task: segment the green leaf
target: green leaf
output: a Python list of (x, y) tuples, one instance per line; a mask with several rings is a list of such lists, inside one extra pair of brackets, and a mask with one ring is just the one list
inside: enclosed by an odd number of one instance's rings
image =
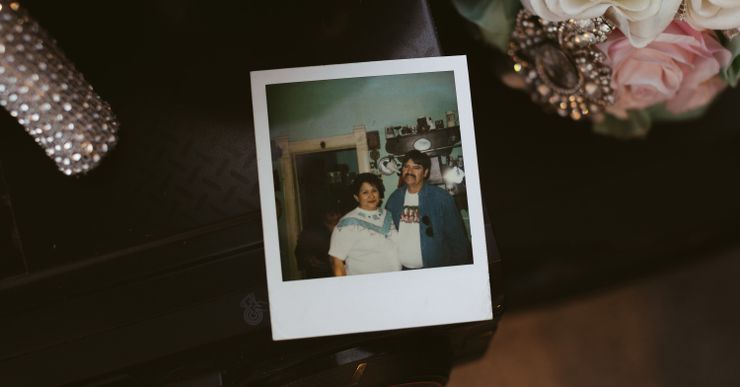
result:
[(452, 2), (461, 15), (479, 27), (485, 41), (493, 45), (505, 53), (507, 51), (509, 39), (514, 27), (516, 20), (516, 15), (522, 6), (520, 0), (452, 0)]
[(592, 129), (596, 133), (622, 139), (633, 139), (644, 138), (650, 130), (652, 122), (650, 115), (646, 110), (628, 110), (628, 116), (626, 121), (608, 113), (605, 113), (602, 118), (594, 121)]
[(701, 107), (687, 112), (677, 114), (669, 111), (665, 108), (663, 104), (655, 105), (647, 109), (647, 111), (651, 119), (655, 122), (670, 122), (691, 120), (699, 118), (705, 114), (711, 104), (711, 102)]
[(733, 37), (726, 45), (726, 48), (730, 51), (732, 55), (731, 60), (727, 67), (723, 68), (721, 71), (722, 76), (728, 84), (732, 87), (736, 87), (740, 78), (740, 35)]

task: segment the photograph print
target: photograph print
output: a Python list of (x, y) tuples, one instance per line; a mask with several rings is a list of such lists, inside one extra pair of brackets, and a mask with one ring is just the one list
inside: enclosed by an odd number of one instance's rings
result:
[(253, 72), (253, 92), (263, 97), (254, 103), (268, 280), (286, 283), (311, 283), (334, 290), (372, 280), (393, 281), (406, 275), (432, 282), (434, 269), (470, 266), (479, 260), (487, 278), (485, 246), (467, 77), (464, 56), (339, 65)]

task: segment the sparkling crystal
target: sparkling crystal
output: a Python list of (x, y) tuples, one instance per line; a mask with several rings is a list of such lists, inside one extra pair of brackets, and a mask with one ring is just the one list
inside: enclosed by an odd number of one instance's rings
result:
[(83, 153), (85, 154), (89, 154), (93, 152), (94, 148), (91, 142), (86, 141), (82, 143), (80, 147)]
[(579, 27), (583, 29), (588, 29), (592, 27), (593, 27), (593, 21), (590, 19), (577, 19), (579, 20), (575, 20), (575, 24)]
[[(594, 45), (606, 39), (605, 31), (610, 31), (611, 27), (605, 19), (599, 18), (558, 22), (550, 22), (542, 20), (525, 9), (519, 12), (514, 30), (511, 37), (509, 54), (520, 69), (532, 69), (537, 71), (521, 71), (528, 89), (534, 101), (554, 107), (559, 115), (575, 120), (580, 120), (614, 102), (614, 94), (610, 86), (611, 78), (611, 70), (605, 61), (605, 55)], [(536, 44), (532, 44), (533, 39), (528, 39), (530, 35), (537, 37)], [(528, 29), (529, 35), (523, 32)]]
[(546, 85), (545, 84), (541, 84), (537, 87), (537, 91), (543, 96), (546, 96), (550, 94), (551, 89)]
[(599, 89), (598, 85), (592, 82), (587, 82), (584, 87), (585, 90), (588, 95), (593, 96), (599, 91)]
[(592, 44), (596, 42), (596, 37), (593, 33), (589, 32), (584, 32), (584, 33), (577, 35), (574, 39), (577, 44), (582, 45), (588, 45)]

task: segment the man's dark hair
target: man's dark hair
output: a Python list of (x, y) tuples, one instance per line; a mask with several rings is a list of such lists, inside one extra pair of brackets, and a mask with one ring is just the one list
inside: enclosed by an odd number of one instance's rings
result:
[(363, 183), (368, 183), (376, 188), (378, 191), (381, 199), (384, 198), (384, 193), (385, 189), (382, 180), (377, 176), (371, 173), (362, 173), (357, 175), (357, 176), (353, 182), (351, 188), (354, 195), (359, 195), (361, 187)]
[(405, 154), (405, 155), (402, 159), (404, 166), (408, 160), (412, 160), (416, 164), (421, 165), (425, 170), (429, 170), (431, 167), (431, 160), (428, 155), (417, 150), (411, 150)]

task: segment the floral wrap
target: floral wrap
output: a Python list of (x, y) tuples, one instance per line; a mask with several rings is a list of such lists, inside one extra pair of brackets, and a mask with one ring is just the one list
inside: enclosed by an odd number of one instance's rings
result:
[[(459, 12), (484, 30), (496, 33), (482, 34), (492, 45), (507, 52), (513, 61), (511, 72), (501, 75), (506, 85), (527, 90), (534, 102), (573, 120), (591, 120), (595, 132), (622, 138), (644, 137), (653, 122), (692, 119), (701, 115), (712, 101), (728, 86), (735, 87), (740, 79), (740, 0), (452, 0)], [(502, 36), (510, 36), (508, 46), (502, 48)], [(495, 10), (507, 10), (496, 18), (490, 14)], [(518, 15), (511, 16), (518, 7)]]

